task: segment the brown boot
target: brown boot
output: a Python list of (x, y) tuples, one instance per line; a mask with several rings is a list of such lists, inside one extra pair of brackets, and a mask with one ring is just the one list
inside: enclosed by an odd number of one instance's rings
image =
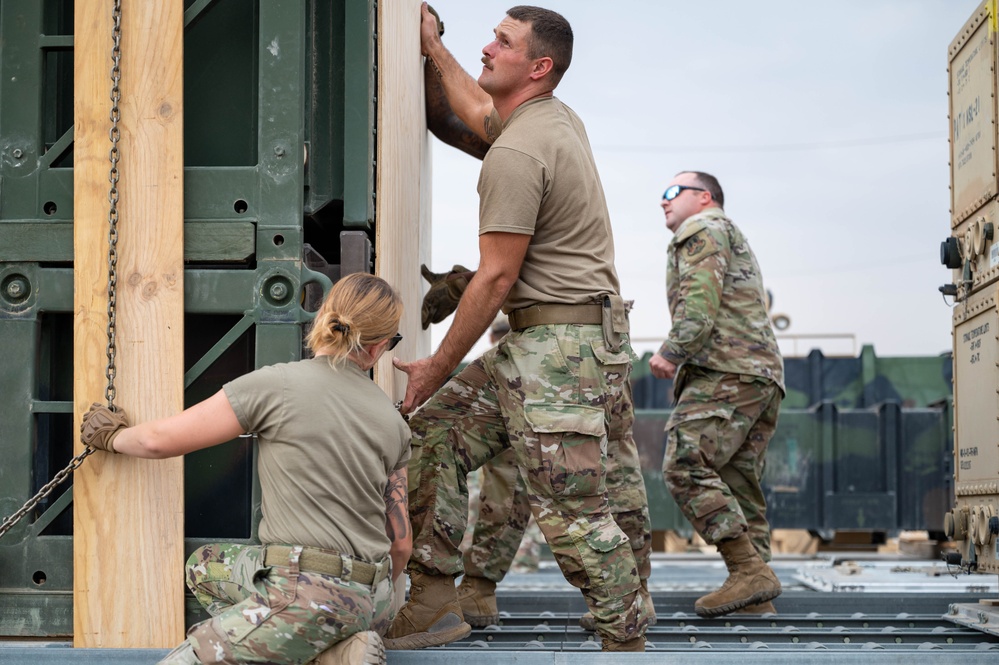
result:
[(385, 649), (382, 639), (375, 631), (365, 631), (354, 634), (326, 650), (309, 663), (313, 665), (386, 665)]
[[(649, 616), (648, 626), (654, 626), (657, 622), (657, 617), (655, 613), (653, 602), (648, 587), (647, 580), (642, 579), (639, 592), (642, 596), (648, 612)], [(578, 625), (585, 630), (592, 631), (596, 631), (596, 623), (594, 615), (588, 611), (579, 618)]]
[(727, 614), (750, 605), (763, 603), (777, 597), (781, 592), (780, 583), (773, 571), (758, 555), (747, 534), (743, 533), (739, 537), (717, 543), (718, 550), (722, 555), (730, 575), (720, 589), (698, 599), (695, 603), (695, 612), (702, 617), (712, 617)]
[(399, 612), (384, 639), (385, 647), (391, 650), (407, 650), (443, 645), (468, 636), (472, 629), (464, 620), (458, 601), (453, 577), (415, 572), (410, 572), (410, 599)]
[(732, 612), (732, 614), (756, 614), (760, 615), (767, 614), (777, 614), (776, 610), (772, 602), (768, 601), (763, 603), (749, 605), (741, 609)]
[(486, 578), (465, 575), (457, 589), (457, 597), (466, 622), (474, 627), (484, 627), (499, 623), (499, 615), (496, 596), (496, 583)]
[(644, 636), (640, 636), (624, 642), (613, 641), (606, 638), (602, 638), (602, 651), (609, 652), (609, 651), (630, 652), (644, 652), (645, 648), (646, 640)]

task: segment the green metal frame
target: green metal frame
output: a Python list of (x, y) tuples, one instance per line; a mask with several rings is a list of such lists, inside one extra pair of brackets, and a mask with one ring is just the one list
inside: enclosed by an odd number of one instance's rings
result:
[[(341, 262), (369, 270), (375, 204), (376, 2), (369, 0), (185, 0), (185, 181), (184, 220), (186, 348), (185, 401), (190, 404), (217, 390), (226, 380), (260, 366), (301, 358), (303, 328), (313, 315), (302, 307), (306, 285), (325, 291), (338, 276)], [(10, 515), (70, 459), (72, 447), (73, 173), (73, 5), (72, 0), (4, 0), (0, 6), (0, 338), (4, 345), (0, 367), (0, 515)], [(72, 633), (72, 487), (55, 493), (0, 541), (0, 638), (60, 636)], [(234, 442), (187, 457), (185, 467), (187, 551), (221, 536), (215, 529), (227, 528), (226, 540), (253, 540), (259, 518), (259, 491), (249, 445)], [(340, 250), (342, 231), (361, 232), (370, 238), (366, 250), (358, 255), (356, 232)], [(308, 252), (321, 256), (323, 269), (310, 269), (303, 259)], [(218, 515), (243, 515), (222, 525)], [(126, 236), (130, 220), (121, 219), (120, 232)]]

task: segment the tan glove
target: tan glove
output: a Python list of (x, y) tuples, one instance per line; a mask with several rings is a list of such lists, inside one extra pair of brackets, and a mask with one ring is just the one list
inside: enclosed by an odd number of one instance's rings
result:
[(116, 453), (113, 445), (113, 441), (119, 432), (129, 426), (126, 415), (122, 409), (113, 412), (105, 406), (94, 402), (88, 411), (84, 414), (80, 429), (81, 433), (81, 441), (87, 446), (108, 452)]
[(439, 323), (455, 311), (462, 295), (474, 273), (461, 265), (455, 265), (448, 273), (433, 273), (426, 266), (421, 265), (421, 274), (430, 284), (430, 288), (424, 297), (421, 312), (422, 325), (423, 329), (427, 329), (431, 323)]

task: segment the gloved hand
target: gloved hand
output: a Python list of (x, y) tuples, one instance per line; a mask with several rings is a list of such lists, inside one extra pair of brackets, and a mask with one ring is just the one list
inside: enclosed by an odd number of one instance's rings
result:
[(452, 270), (446, 273), (433, 273), (426, 266), (421, 265), (421, 274), (430, 284), (430, 288), (424, 297), (421, 310), (422, 328), (427, 329), (431, 323), (438, 323), (454, 312), (466, 287), (474, 272), (460, 265), (453, 266)]
[(113, 441), (120, 431), (129, 426), (126, 415), (122, 409), (113, 412), (105, 406), (94, 402), (88, 411), (84, 414), (80, 429), (81, 433), (81, 440), (85, 445), (108, 452), (116, 453), (113, 446)]

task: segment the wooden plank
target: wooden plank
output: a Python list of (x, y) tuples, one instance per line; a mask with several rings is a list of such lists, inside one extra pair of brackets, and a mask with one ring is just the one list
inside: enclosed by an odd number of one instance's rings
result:
[[(420, 52), (419, 24), (421, 4), (419, 0), (402, 0), (398, 2), (378, 3), (378, 124), (376, 204), (376, 272), (400, 291), (405, 307), (401, 329), (404, 339), (393, 355), (409, 360), (427, 356), (430, 351), (430, 334), (420, 328), (420, 309), (425, 284), (420, 275), (420, 263), (430, 263), (431, 220), (431, 179), (429, 134), (426, 128), (423, 83), (423, 59)], [(405, 392), (405, 375), (392, 367), (390, 357), (384, 357), (375, 368), (375, 380), (393, 399), (401, 400)]]
[[(122, 18), (121, 140), (117, 307), (117, 405), (123, 407), (134, 423), (178, 413), (183, 408), (183, 32), (183, 2), (125, 2)], [(165, 648), (179, 643), (184, 635), (183, 460), (143, 460), (95, 452), (74, 475), (74, 646)], [(90, 402), (102, 400), (105, 393), (106, 340), (108, 171), (112, 3), (105, 0), (77, 0), (75, 4), (74, 103), (75, 136), (74, 159), (74, 414), (77, 425)]]

